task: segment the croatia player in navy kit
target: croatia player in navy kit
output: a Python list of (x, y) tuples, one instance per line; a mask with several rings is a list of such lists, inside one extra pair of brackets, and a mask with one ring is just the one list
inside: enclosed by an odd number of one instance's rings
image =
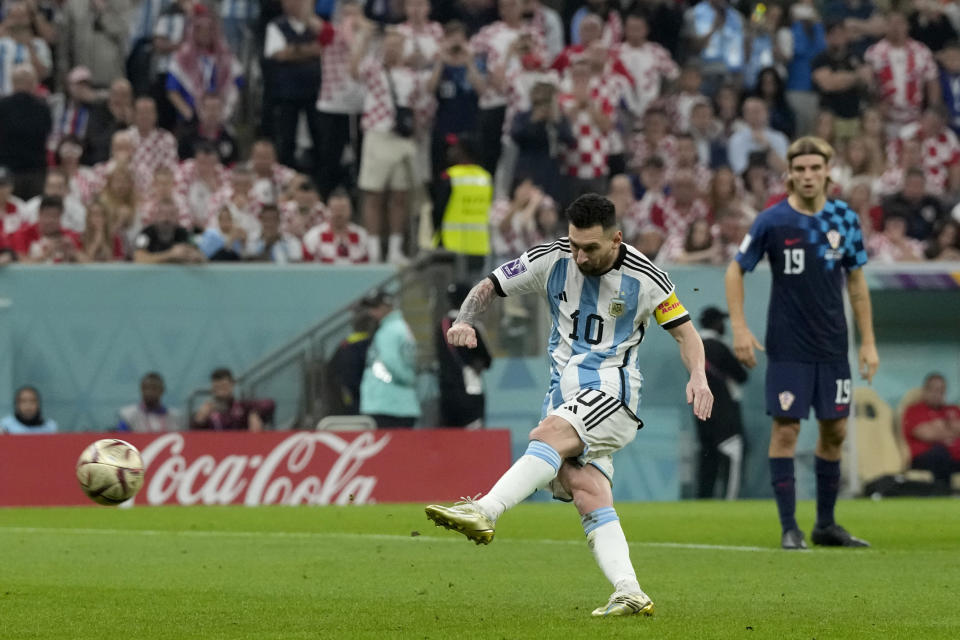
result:
[(653, 613), (653, 601), (641, 590), (629, 556), (629, 548), (613, 504), (611, 486), (613, 474), (612, 454), (631, 442), (642, 424), (637, 417), (642, 383), (640, 345), (651, 317), (678, 342), (681, 358), (690, 373), (685, 396), (699, 419), (709, 418), (714, 400), (706, 380), (703, 344), (666, 273), (652, 264), (641, 252), (623, 242), (612, 202), (601, 196), (590, 194), (579, 197), (566, 211), (569, 222), (568, 236), (530, 249), (519, 257), (499, 267), (471, 290), (446, 338), (453, 346), (477, 347), (473, 322), (495, 295), (546, 294), (553, 320), (548, 348), (551, 365), (551, 383), (543, 404), (541, 423), (531, 431), (528, 449), (480, 500), (467, 499), (451, 507), (428, 505), (426, 515), (440, 525), (459, 532), (481, 545), (491, 542), (498, 517), (539, 488), (549, 487), (557, 498), (575, 502), (594, 558), (615, 589), (608, 602), (593, 611), (594, 617)]
[(751, 271), (765, 254), (769, 257), (773, 281), (769, 306), (766, 345), (768, 364), (766, 383), (766, 407), (773, 420), (769, 451), (771, 475), (782, 528), (781, 546), (786, 549), (806, 549), (805, 538), (795, 519), (795, 488), (794, 455), (801, 419), (808, 417), (812, 405), (819, 422), (819, 438), (816, 446), (817, 520), (810, 537), (815, 544), (850, 547), (870, 546), (835, 523), (834, 514), (840, 479), (840, 461), (852, 393), (843, 297), (844, 279), (860, 336), (859, 365), (861, 376), (870, 382), (878, 366), (869, 293), (862, 269), (867, 260), (857, 214), (842, 201), (827, 198), (829, 168), (834, 150), (822, 139), (807, 136), (796, 141), (788, 149), (788, 198), (759, 214), (726, 273), (726, 291), (736, 356), (748, 368), (756, 365), (755, 348), (763, 349), (749, 329), (744, 314), (743, 272)]

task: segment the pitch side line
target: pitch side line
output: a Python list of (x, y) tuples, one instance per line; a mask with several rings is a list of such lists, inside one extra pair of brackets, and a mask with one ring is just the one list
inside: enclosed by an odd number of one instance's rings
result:
[[(464, 543), (462, 537), (413, 535), (351, 533), (327, 532), (275, 532), (196, 530), (182, 530), (124, 529), (34, 527), (12, 527), (0, 526), (0, 532), (34, 534), (121, 535), (208, 537), (243, 538), (360, 539), (391, 541), (418, 541), (425, 540), (444, 543)], [(765, 547), (666, 542), (653, 542), (631, 541), (629, 546), (673, 549), (748, 552), (779, 552), (779, 549)], [(504, 543), (528, 543), (554, 545), (572, 545), (581, 546), (585, 543), (580, 540), (530, 539), (501, 539), (497, 542)]]

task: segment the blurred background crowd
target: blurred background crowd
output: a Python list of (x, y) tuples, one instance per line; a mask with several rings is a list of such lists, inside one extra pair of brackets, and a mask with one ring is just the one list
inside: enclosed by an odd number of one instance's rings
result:
[[(729, 261), (756, 213), (782, 198), (786, 146), (796, 136), (815, 133), (837, 149), (831, 188), (860, 214), (869, 253), (879, 263), (960, 258), (960, 2), (841, 0), (785, 2), (558, 0), (1, 0), (0, 13), (0, 263), (118, 261), (196, 263), (212, 260), (311, 261), (341, 264), (388, 261), (399, 264), (438, 246), (492, 261), (562, 233), (564, 204), (587, 190), (606, 193), (615, 201), (626, 239), (662, 262), (721, 264)], [(484, 187), (467, 198), (458, 187), (468, 183)]]

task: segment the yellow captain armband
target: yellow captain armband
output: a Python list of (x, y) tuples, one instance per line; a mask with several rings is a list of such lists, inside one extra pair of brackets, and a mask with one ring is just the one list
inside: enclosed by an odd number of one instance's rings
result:
[(657, 324), (664, 328), (669, 329), (679, 325), (689, 320), (689, 315), (687, 311), (678, 299), (675, 292), (671, 292), (667, 299), (660, 303), (655, 309), (654, 314)]

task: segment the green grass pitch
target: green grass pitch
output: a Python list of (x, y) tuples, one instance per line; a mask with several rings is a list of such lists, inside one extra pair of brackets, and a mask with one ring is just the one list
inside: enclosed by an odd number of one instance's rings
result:
[[(351, 507), (259, 507), (0, 509), (0, 639), (131, 639), (472, 638), (782, 638), (957, 639), (960, 629), (960, 500), (843, 501), (838, 508), (841, 523), (875, 545), (867, 550), (814, 549), (808, 552), (781, 552), (773, 502), (618, 504), (642, 586), (656, 601), (657, 614), (650, 618), (592, 619), (589, 611), (606, 601), (611, 590), (587, 548), (572, 505), (536, 503), (518, 506), (501, 519), (495, 541), (482, 548), (427, 521), (419, 504)], [(798, 521), (809, 531), (814, 505), (801, 502)]]

